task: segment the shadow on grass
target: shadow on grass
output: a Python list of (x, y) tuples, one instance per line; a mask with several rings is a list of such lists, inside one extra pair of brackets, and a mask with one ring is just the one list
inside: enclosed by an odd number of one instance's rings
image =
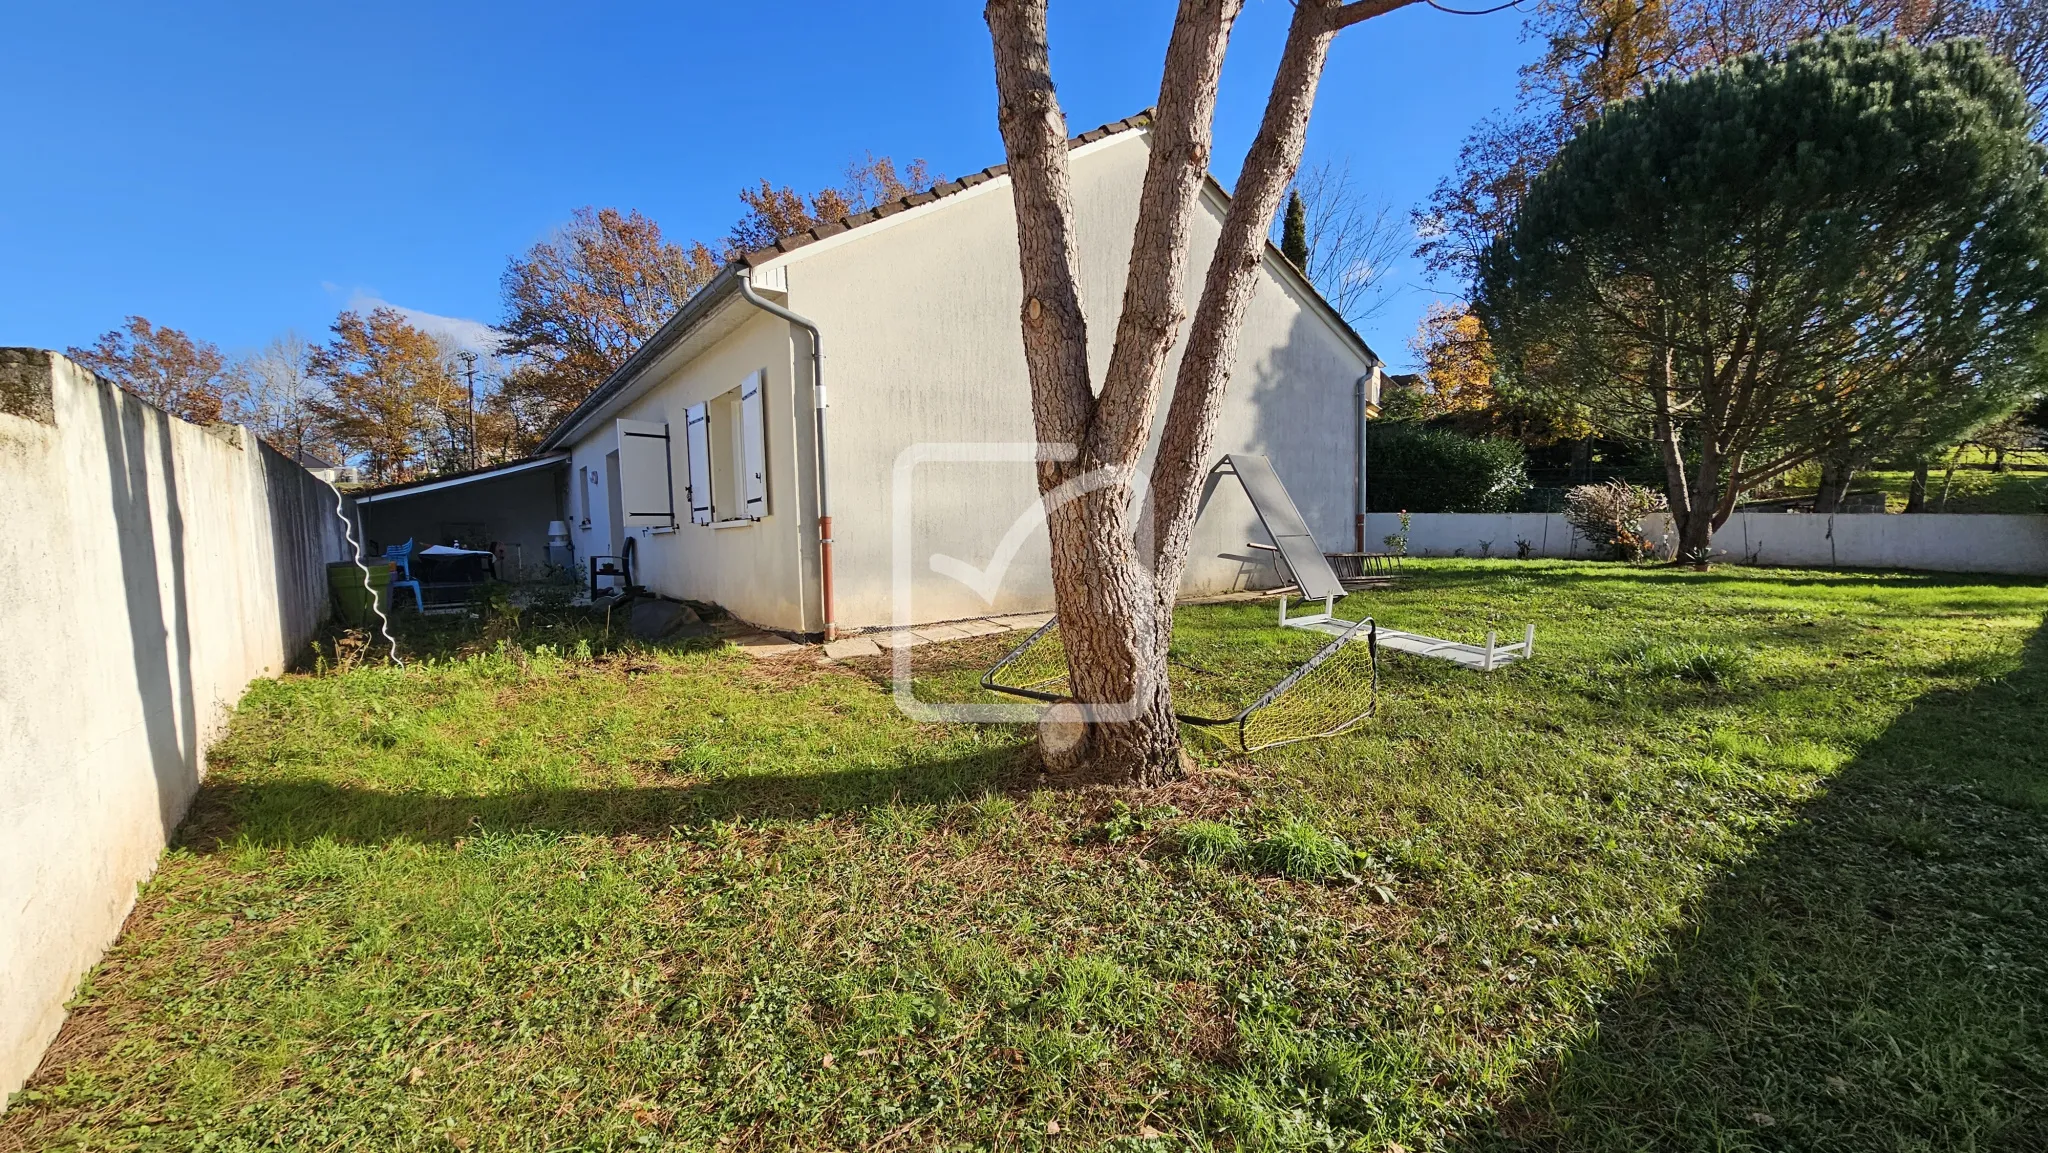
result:
[(286, 848), (323, 840), (346, 844), (374, 845), (400, 840), (437, 844), (486, 832), (661, 836), (723, 820), (802, 820), (899, 804), (941, 803), (976, 799), (1025, 782), (1019, 750), (998, 748), (963, 756), (895, 767), (865, 767), (802, 775), (764, 774), (641, 786), (582, 789), (541, 789), (480, 795), (446, 795), (388, 792), (342, 786), (318, 780), (205, 783), (179, 836), (179, 843), (206, 853), (237, 843)]
[(1535, 1083), (1500, 1113), (1492, 1132), (1467, 1134), (1461, 1149), (1699, 1149), (1703, 1150), (2048, 1149), (2048, 629), (2031, 637), (2019, 669), (1964, 691), (1927, 695), (1844, 768), (1788, 832), (1715, 886), (1670, 954), (1608, 1003), (1590, 1040), (1539, 1071)]

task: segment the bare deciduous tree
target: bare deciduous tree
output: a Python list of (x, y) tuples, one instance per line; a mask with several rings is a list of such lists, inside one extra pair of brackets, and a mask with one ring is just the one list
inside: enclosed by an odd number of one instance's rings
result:
[(297, 458), (308, 452), (325, 457), (336, 452), (315, 414), (314, 403), (324, 397), (324, 390), (311, 371), (312, 346), (296, 332), (289, 330), (269, 342), (264, 348), (241, 359), (232, 370), (240, 385), (231, 410), (232, 418), (253, 428), (262, 439), (280, 451)]
[(1347, 162), (1325, 162), (1300, 171), (1292, 187), (1304, 206), (1307, 258), (1303, 271), (1319, 292), (1349, 323), (1358, 324), (1378, 314), (1388, 304), (1392, 266), (1413, 245), (1413, 232), (1405, 216), (1374, 197), (1354, 180)]
[(1184, 320), (1182, 296), (1195, 208), (1208, 167), (1221, 66), (1241, 0), (1181, 0), (1167, 47), (1120, 315), (1101, 387), (1091, 382), (1064, 115), (1053, 90), (1044, 0), (990, 0), (984, 12), (993, 40), (999, 112), (1017, 219), (1021, 275), (1021, 328), (1041, 456), (1037, 471), (1052, 543), (1053, 577), (1073, 700), (1048, 712), (1039, 747), (1048, 769), (1149, 786), (1179, 772), (1182, 754), (1165, 669), (1174, 603), (1220, 407), (1276, 210), (1297, 172), (1309, 115), (1330, 44), (1341, 28), (1403, 6), (1413, 0), (1297, 0), (1263, 119), (1244, 163), (1205, 277), (1149, 479), (1150, 510), (1138, 513), (1133, 498), (1167, 360)]

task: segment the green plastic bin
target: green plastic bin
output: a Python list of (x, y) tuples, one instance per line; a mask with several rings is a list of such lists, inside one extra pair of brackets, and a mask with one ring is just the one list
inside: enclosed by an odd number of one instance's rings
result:
[[(343, 622), (356, 628), (369, 628), (377, 622), (371, 607), (371, 593), (365, 589), (362, 569), (353, 562), (334, 562), (327, 566), (329, 584), (336, 615)], [(390, 562), (374, 561), (367, 563), (370, 587), (374, 590), (377, 607), (389, 611), (389, 592), (394, 567)]]

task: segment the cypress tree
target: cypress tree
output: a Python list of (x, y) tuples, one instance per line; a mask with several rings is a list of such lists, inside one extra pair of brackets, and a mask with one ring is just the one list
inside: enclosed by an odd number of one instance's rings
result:
[(1299, 269), (1305, 273), (1308, 267), (1309, 255), (1305, 206), (1298, 192), (1290, 192), (1285, 212), (1282, 234), (1281, 251)]

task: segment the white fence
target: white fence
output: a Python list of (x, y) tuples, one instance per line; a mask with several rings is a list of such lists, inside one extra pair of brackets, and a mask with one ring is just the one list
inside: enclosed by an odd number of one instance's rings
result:
[[(1898, 514), (1871, 513), (1823, 515), (1737, 512), (1715, 535), (1713, 544), (1719, 559), (1762, 566), (1891, 568), (1935, 571), (2048, 575), (2048, 515)], [(1562, 514), (1411, 514), (1407, 552), (1416, 556), (1515, 557), (1525, 555), (1554, 558), (1591, 558), (1600, 554), (1565, 522)], [(1384, 537), (1400, 532), (1399, 515), (1375, 513), (1367, 517), (1367, 548), (1382, 550)], [(1672, 535), (1668, 515), (1646, 517), (1645, 532), (1670, 552)]]
[(0, 666), (0, 1104), (30, 1073), (59, 1027), (75, 984), (111, 941), (199, 786), (205, 749), (252, 677), (279, 671), (327, 614), (326, 562), (345, 555), (330, 488), (233, 425), (205, 429), (167, 416), (52, 352), (0, 348), (0, 486), (8, 505), (0, 546), (0, 631), (9, 653)]

